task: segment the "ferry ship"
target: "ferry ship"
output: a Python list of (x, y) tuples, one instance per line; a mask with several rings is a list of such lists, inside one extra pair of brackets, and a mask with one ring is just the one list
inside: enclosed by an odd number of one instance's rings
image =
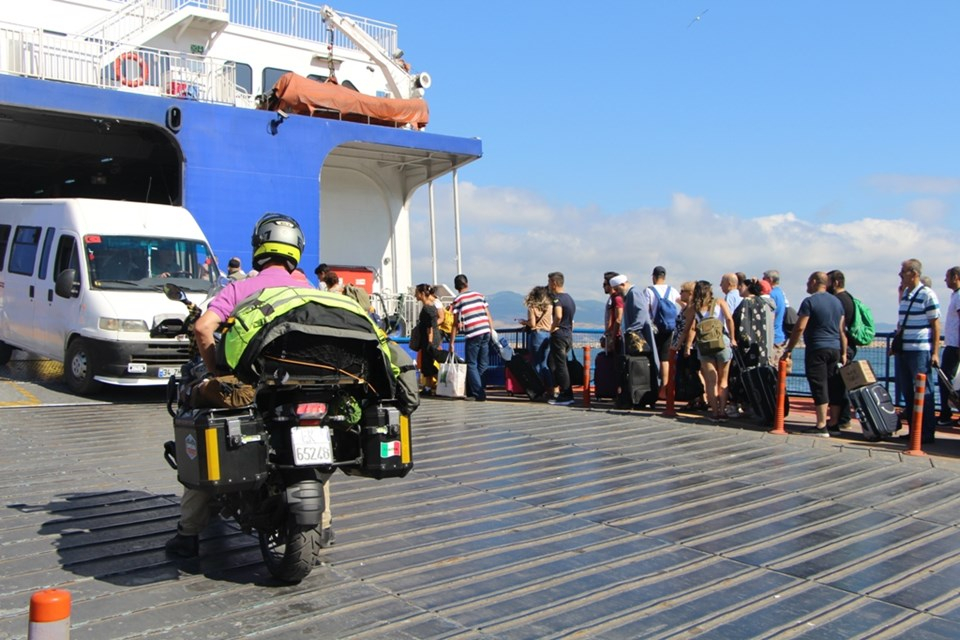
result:
[(427, 132), (428, 112), (424, 95), (432, 82), (428, 73), (411, 69), (398, 46), (397, 26), (297, 0), (35, 0), (4, 4), (0, 38), (0, 198), (99, 198), (182, 205), (192, 212), (212, 244), (222, 268), (234, 254), (249, 264), (251, 225), (265, 212), (283, 212), (299, 219), (308, 242), (301, 265), (309, 272), (317, 263), (369, 266), (375, 290), (404, 292), (412, 285), (409, 208), (413, 192), (443, 176), (453, 175), (453, 215), (457, 217), (457, 169), (482, 156), (480, 140)]

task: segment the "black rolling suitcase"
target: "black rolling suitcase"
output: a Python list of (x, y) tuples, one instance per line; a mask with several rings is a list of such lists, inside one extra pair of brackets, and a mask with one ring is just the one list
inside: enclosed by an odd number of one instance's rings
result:
[(940, 367), (933, 367), (935, 368), (940, 385), (947, 389), (947, 401), (956, 409), (960, 409), (960, 391), (954, 388), (952, 379), (946, 375)]
[[(546, 392), (546, 388), (533, 366), (527, 359), (524, 353), (520, 352), (516, 352), (510, 360), (505, 362), (506, 369), (532, 401), (541, 396)], [(513, 391), (513, 385), (508, 376), (507, 381), (508, 391)]]
[[(733, 349), (734, 363), (739, 369), (738, 376), (748, 403), (756, 416), (768, 423), (772, 423), (776, 414), (778, 379), (777, 370), (772, 366), (765, 364), (749, 367), (745, 367), (742, 355), (737, 349)], [(789, 397), (784, 398), (784, 416), (789, 415)]]
[(886, 387), (879, 383), (873, 383), (848, 391), (848, 396), (853, 407), (857, 410), (864, 436), (869, 441), (878, 441), (884, 437), (890, 436), (900, 429), (900, 420)]
[(594, 386), (594, 392), (597, 399), (607, 398), (614, 399), (618, 396), (620, 385), (619, 361), (617, 356), (602, 351), (595, 357)]
[(622, 356), (621, 363), (621, 391), (618, 399), (617, 407), (624, 408), (654, 407), (658, 399), (659, 390), (656, 373), (650, 353), (633, 356)]
[(675, 377), (675, 400), (688, 402), (703, 397), (704, 389), (700, 376), (700, 365), (699, 360), (695, 354), (688, 356), (679, 353), (675, 365), (676, 370)]

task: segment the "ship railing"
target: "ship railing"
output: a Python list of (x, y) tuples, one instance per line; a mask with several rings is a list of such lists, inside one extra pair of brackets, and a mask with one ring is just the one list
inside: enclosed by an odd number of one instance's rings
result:
[(237, 91), (235, 63), (181, 52), (131, 46), (118, 48), (125, 54), (115, 59), (103, 60), (103, 42), (82, 40), (73, 37), (47, 33), (40, 29), (0, 23), (0, 72), (48, 80), (53, 80), (207, 102), (236, 105), (243, 97)]
[[(113, 42), (130, 40), (132, 35), (170, 14), (175, 8), (171, 0), (130, 0), (119, 10), (111, 13), (103, 20), (81, 31), (80, 37), (86, 39), (94, 39), (106, 42)], [(201, 4), (210, 4), (206, 2)]]
[[(231, 23), (274, 34), (326, 44), (330, 42), (330, 33), (320, 9), (317, 5), (297, 0), (220, 0), (225, 3)], [(370, 36), (391, 56), (397, 51), (397, 27), (392, 24), (341, 12), (342, 16), (350, 18), (356, 25)], [(333, 46), (357, 51), (357, 46), (341, 32), (333, 28)], [(183, 5), (189, 4), (190, 0), (166, 0)]]
[[(82, 35), (108, 41), (124, 40), (156, 21), (161, 20), (181, 9), (189, 7), (228, 13), (230, 23), (269, 33), (325, 44), (330, 42), (330, 31), (319, 6), (298, 0), (127, 0), (125, 7), (84, 31)], [(352, 21), (372, 38), (391, 56), (397, 51), (397, 27), (392, 24), (352, 14), (340, 13)], [(333, 46), (357, 51), (357, 47), (346, 35), (333, 28)]]

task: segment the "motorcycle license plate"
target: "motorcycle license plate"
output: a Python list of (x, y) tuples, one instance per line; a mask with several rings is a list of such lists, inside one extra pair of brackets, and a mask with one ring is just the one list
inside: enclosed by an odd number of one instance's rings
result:
[(168, 378), (175, 375), (179, 373), (181, 367), (160, 367), (158, 371), (158, 378)]
[(332, 441), (329, 427), (312, 426), (304, 427), (291, 427), (291, 435), (294, 464), (298, 466), (321, 465), (328, 465), (333, 463)]

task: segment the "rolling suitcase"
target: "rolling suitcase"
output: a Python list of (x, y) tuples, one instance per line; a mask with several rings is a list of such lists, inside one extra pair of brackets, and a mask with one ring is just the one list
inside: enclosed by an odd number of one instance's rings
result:
[(947, 390), (947, 400), (954, 409), (960, 409), (960, 391), (954, 388), (954, 383), (952, 379), (946, 375), (944, 371), (939, 367), (933, 367), (935, 368), (940, 385)]
[[(739, 379), (746, 396), (746, 400), (755, 414), (765, 422), (772, 423), (776, 414), (777, 390), (778, 385), (777, 370), (772, 366), (765, 364), (744, 368), (742, 356), (737, 349), (733, 349), (734, 363), (739, 369)], [(789, 415), (789, 396), (784, 399), (784, 416)]]
[(621, 363), (621, 389), (617, 405), (624, 408), (654, 407), (658, 399), (659, 391), (655, 371), (650, 354), (646, 353), (641, 355), (631, 356), (622, 356)]
[(532, 401), (546, 393), (546, 388), (533, 366), (522, 353), (515, 353), (511, 359), (505, 363), (506, 370), (505, 383), (507, 392), (514, 394), (525, 393)]
[(703, 396), (704, 392), (703, 384), (700, 378), (700, 367), (699, 360), (695, 355), (685, 356), (679, 353), (675, 365), (676, 370), (675, 379), (675, 399), (678, 401), (692, 401)]
[(848, 396), (853, 407), (857, 410), (864, 436), (869, 441), (874, 442), (892, 435), (900, 429), (900, 418), (896, 411), (891, 398), (885, 386), (880, 383), (874, 383), (848, 391)]
[(595, 359), (594, 386), (594, 394), (597, 399), (607, 398), (614, 399), (618, 396), (620, 385), (620, 377), (618, 367), (618, 359), (616, 355), (612, 356), (605, 352), (599, 352)]

